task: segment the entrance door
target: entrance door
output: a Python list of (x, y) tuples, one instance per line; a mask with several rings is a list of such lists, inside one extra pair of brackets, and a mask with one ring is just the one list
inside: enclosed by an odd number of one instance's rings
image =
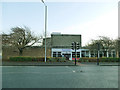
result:
[(71, 56), (71, 54), (63, 54), (65, 58), (66, 56), (66, 60), (70, 60), (69, 59)]

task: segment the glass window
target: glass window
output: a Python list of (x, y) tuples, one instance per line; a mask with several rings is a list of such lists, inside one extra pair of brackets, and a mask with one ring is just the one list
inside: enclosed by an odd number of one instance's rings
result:
[(81, 53), (82, 57), (85, 57), (85, 51), (82, 51), (82, 55)]
[(56, 57), (56, 52), (53, 52), (53, 57)]
[(77, 52), (77, 58), (80, 58), (80, 52)]
[(72, 52), (72, 57), (75, 58), (75, 52)]
[(86, 51), (86, 57), (89, 57), (89, 51)]
[[(77, 58), (80, 58), (80, 52), (77, 52), (76, 54)], [(75, 58), (75, 52), (72, 52), (72, 57)]]
[(115, 51), (113, 51), (113, 57), (115, 57)]
[(62, 57), (61, 52), (58, 52), (58, 57)]

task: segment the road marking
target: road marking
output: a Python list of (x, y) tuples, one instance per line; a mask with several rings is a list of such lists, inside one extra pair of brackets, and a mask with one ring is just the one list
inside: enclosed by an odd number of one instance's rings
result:
[(72, 70), (72, 72), (76, 73), (74, 72), (76, 71), (70, 68), (71, 67), (66, 66), (66, 68), (69, 68), (67, 69)]
[(73, 72), (75, 72), (74, 70)]

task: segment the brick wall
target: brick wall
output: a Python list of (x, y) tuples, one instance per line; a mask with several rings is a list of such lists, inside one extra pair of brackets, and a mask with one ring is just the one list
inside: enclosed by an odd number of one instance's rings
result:
[[(45, 53), (44, 55), (45, 51), (44, 48), (26, 48), (25, 50), (24, 48), (23, 55), (21, 56), (25, 56), (38, 57), (44, 57)], [(3, 60), (7, 60), (9, 57), (14, 56), (19, 56), (19, 54), (18, 50), (13, 47), (4, 47), (2, 50), (2, 58)], [(51, 48), (47, 49), (47, 57), (50, 57), (51, 55), (51, 49), (49, 49)]]

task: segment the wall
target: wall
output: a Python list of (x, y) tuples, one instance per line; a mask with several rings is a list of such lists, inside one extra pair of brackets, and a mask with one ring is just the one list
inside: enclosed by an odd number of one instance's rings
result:
[(71, 48), (72, 41), (73, 42), (79, 42), (79, 43), (81, 47), (81, 35), (75, 35), (65, 34), (62, 34), (58, 35), (51, 35), (51, 43), (53, 48), (56, 48), (57, 45), (59, 47), (64, 46), (62, 47), (66, 46), (69, 46)]
[[(25, 56), (38, 57), (44, 57), (45, 54), (43, 53), (45, 53), (44, 48), (26, 48), (25, 50), (24, 48), (23, 55), (21, 56)], [(18, 50), (13, 47), (4, 47), (2, 50), (2, 58), (3, 60), (7, 60), (9, 57), (14, 56), (19, 56), (19, 54)], [(51, 55), (51, 49), (49, 49), (51, 48), (47, 49), (47, 57), (50, 57)]]

